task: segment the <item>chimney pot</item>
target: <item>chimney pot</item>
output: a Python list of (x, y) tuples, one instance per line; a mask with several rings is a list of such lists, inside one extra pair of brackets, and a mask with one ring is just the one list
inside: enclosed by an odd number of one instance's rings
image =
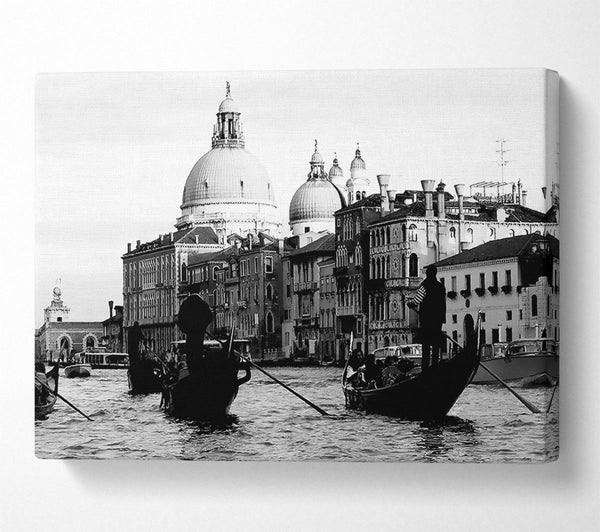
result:
[(377, 177), (380, 189), (381, 201), (381, 207), (382, 215), (386, 215), (389, 211), (389, 204), (387, 194), (387, 188), (389, 184), (390, 178), (390, 174), (378, 174)]
[(137, 240), (136, 243), (136, 249), (140, 247), (141, 243), (141, 240)]
[(129, 243), (127, 245), (127, 251), (128, 253), (132, 251), (131, 250), (132, 245), (133, 244)]
[(397, 192), (396, 190), (387, 190), (387, 193), (389, 205), (389, 209), (390, 213), (394, 211), (395, 207), (395, 200)]
[(110, 300), (108, 301), (109, 309), (109, 318), (112, 318), (113, 316), (113, 309), (114, 301)]
[(464, 184), (456, 184), (455, 188), (458, 198), (459, 220), (464, 220), (464, 215), (463, 204), (465, 188), (466, 188)]
[(443, 219), (446, 217), (445, 212), (445, 185), (441, 180), (437, 187), (437, 193), (438, 213), (438, 218)]
[(421, 182), (425, 197), (425, 217), (429, 218), (433, 217), (433, 192), (435, 184), (435, 180), (429, 179), (425, 180), (421, 180)]

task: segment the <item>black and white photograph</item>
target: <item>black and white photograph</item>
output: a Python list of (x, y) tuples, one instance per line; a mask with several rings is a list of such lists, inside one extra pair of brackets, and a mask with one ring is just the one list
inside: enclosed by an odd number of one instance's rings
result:
[(542, 69), (441, 70), (55, 74), (39, 75), (36, 86), (36, 212), (35, 453), (38, 458), (387, 461), (465, 462), (542, 462), (558, 458), (559, 348), (559, 213), (558, 72)]

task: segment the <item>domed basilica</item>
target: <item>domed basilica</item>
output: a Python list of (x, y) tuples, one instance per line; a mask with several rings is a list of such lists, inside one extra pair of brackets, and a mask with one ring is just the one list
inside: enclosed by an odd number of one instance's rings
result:
[[(315, 150), (310, 161), (310, 170), (307, 181), (296, 191), (291, 200), (289, 211), (289, 222), (293, 236), (307, 232), (319, 232), (324, 231), (335, 232), (334, 219), (334, 212), (346, 205), (343, 193), (332, 181), (329, 176), (324, 170), (324, 161), (318, 150), (318, 145), (315, 139)], [(332, 168), (329, 175), (339, 177), (336, 172), (342, 173), (338, 165), (336, 171)], [(337, 157), (334, 161), (334, 168), (337, 164)]]
[(200, 225), (212, 227), (218, 237), (220, 243), (225, 244), (226, 238), (233, 233), (244, 234), (261, 231), (273, 235), (279, 235), (281, 224), (278, 219), (273, 187), (266, 170), (256, 158), (245, 149), (245, 140), (240, 119), (240, 111), (235, 101), (231, 98), (230, 87), (227, 82), (225, 99), (220, 104), (217, 115), (217, 121), (213, 128), (212, 149), (198, 160), (191, 170), (184, 187), (181, 209), (181, 215), (176, 222), (176, 228), (183, 229)]

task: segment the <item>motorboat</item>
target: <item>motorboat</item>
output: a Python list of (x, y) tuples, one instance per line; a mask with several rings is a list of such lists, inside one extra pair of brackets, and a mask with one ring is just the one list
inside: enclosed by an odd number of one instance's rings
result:
[[(500, 378), (504, 381), (527, 385), (554, 385), (558, 381), (559, 373), (559, 344), (555, 340), (547, 338), (527, 338), (513, 341), (507, 344), (504, 349), (493, 349), (487, 355), (482, 357), (481, 362)], [(478, 384), (496, 384), (497, 380), (480, 366), (471, 383)]]
[(91, 365), (87, 363), (72, 363), (74, 364), (67, 365), (64, 369), (64, 373), (65, 377), (70, 378), (82, 378), (91, 376), (92, 369)]

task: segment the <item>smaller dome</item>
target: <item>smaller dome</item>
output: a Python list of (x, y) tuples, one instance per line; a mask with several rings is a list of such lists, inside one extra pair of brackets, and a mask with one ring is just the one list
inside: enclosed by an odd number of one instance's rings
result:
[(315, 141), (315, 148), (314, 152), (311, 157), (311, 162), (310, 160), (311, 165), (318, 164), (320, 165), (324, 165), (324, 160), (323, 158), (318, 150), (318, 143), (316, 138)]
[(218, 112), (221, 113), (240, 113), (239, 109), (237, 105), (234, 100), (230, 97), (226, 97), (220, 104)]
[(350, 169), (366, 169), (366, 165), (363, 159), (362, 160), (360, 149), (357, 143), (357, 148), (355, 152), (355, 157), (351, 163)]
[(339, 190), (327, 179), (310, 179), (299, 188), (294, 195), (290, 203), (289, 216), (290, 223), (304, 220), (333, 218), (334, 212), (345, 206), (343, 197)]
[(330, 179), (336, 177), (343, 177), (343, 171), (341, 167), (340, 167), (338, 163), (337, 154), (334, 158), (333, 162), (333, 166), (331, 168), (329, 172), (329, 177)]

